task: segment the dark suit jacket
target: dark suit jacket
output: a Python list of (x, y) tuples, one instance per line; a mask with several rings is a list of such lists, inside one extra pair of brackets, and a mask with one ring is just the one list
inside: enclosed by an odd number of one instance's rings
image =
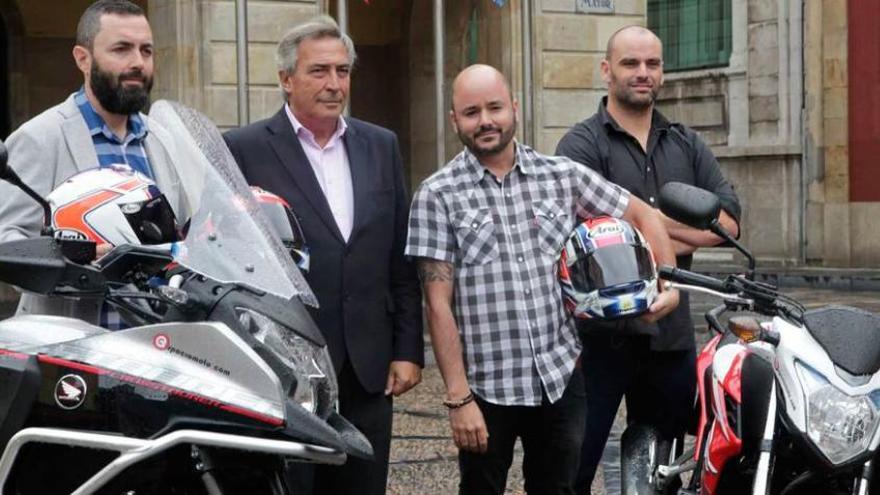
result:
[(347, 119), (348, 127), (343, 137), (350, 165), (354, 200), (353, 228), (348, 242), (344, 241), (332, 214), (328, 203), (286, 114), (284, 108), (271, 118), (228, 132), (224, 136), (233, 155), (249, 183), (280, 195), (289, 202), (300, 220), (311, 255), (310, 270), (306, 277), (320, 304), (320, 309), (309, 309), (326, 338), (337, 373), (348, 359), (365, 390), (375, 393), (384, 390), (391, 360), (404, 360), (423, 365), (423, 342), (420, 286), (413, 265), (404, 258), (409, 206), (397, 138), (392, 131), (355, 119)]

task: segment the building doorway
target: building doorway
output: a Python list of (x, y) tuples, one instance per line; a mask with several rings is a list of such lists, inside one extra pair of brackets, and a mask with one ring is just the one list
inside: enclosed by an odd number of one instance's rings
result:
[[(392, 0), (368, 4), (360, 0), (349, 0), (347, 4), (349, 24), (348, 31), (355, 43), (358, 58), (353, 73), (349, 108), (351, 116), (389, 129), (397, 133), (404, 165), (411, 163), (410, 114), (409, 97), (410, 53), (408, 44), (409, 28), (407, 21), (411, 14), (413, 1), (405, 0)], [(330, 15), (338, 18), (335, 2), (330, 2)], [(408, 166), (406, 171), (408, 183), (410, 171)]]
[[(361, 0), (346, 0), (348, 31), (355, 43), (358, 59), (352, 78), (350, 109), (351, 116), (391, 129), (398, 135), (407, 180), (412, 191), (429, 175), (437, 169), (437, 145), (434, 48), (434, 1), (390, 0), (368, 3)], [(444, 146), (448, 160), (462, 148), (448, 121), (448, 89), (453, 77), (464, 67), (474, 62), (489, 63), (511, 76), (511, 56), (509, 38), (510, 6), (499, 8), (490, 0), (444, 1), (444, 96)], [(337, 18), (337, 2), (331, 1), (328, 5), (330, 15)]]

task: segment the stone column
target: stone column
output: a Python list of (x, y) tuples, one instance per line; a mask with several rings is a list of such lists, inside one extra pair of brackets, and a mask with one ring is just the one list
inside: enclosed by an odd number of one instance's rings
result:
[(202, 22), (203, 0), (150, 0), (148, 7), (149, 16), (155, 44), (156, 70), (153, 99), (172, 99), (204, 111), (203, 84), (203, 38)]

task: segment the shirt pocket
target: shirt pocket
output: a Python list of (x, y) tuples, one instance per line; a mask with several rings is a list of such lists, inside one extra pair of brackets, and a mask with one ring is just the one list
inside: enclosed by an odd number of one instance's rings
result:
[(563, 244), (570, 232), (570, 213), (563, 202), (554, 200), (543, 200), (532, 203), (534, 219), (538, 232), (538, 247), (546, 254), (556, 257), (560, 255)]
[(495, 226), (491, 210), (486, 208), (463, 211), (454, 216), (455, 231), (460, 253), (461, 263), (465, 265), (480, 265), (485, 264), (499, 257), (499, 249), (495, 231)]

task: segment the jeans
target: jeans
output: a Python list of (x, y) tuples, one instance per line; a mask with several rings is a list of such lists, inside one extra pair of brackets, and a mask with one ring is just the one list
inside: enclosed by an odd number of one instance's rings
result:
[(663, 437), (670, 440), (683, 434), (692, 420), (696, 385), (696, 349), (676, 351), (650, 351), (648, 336), (615, 337), (604, 336), (585, 336), (582, 363), (587, 398), (590, 406), (586, 419), (586, 431), (576, 485), (578, 494), (588, 494), (622, 398), (626, 395), (627, 421), (656, 426)]
[(482, 454), (460, 450), (459, 463), (461, 478), (459, 494), (502, 494), (505, 489), (508, 471), (512, 463), (514, 447), (517, 438), (521, 439), (524, 452), (523, 467), (526, 492), (531, 495), (548, 494), (574, 494), (574, 482), (578, 467), (587, 409), (583, 378), (579, 370), (575, 369), (563, 395), (559, 400), (551, 404), (545, 396), (541, 406), (502, 406), (489, 403), (477, 397), (476, 401), (482, 412), (489, 434), (487, 451)]

